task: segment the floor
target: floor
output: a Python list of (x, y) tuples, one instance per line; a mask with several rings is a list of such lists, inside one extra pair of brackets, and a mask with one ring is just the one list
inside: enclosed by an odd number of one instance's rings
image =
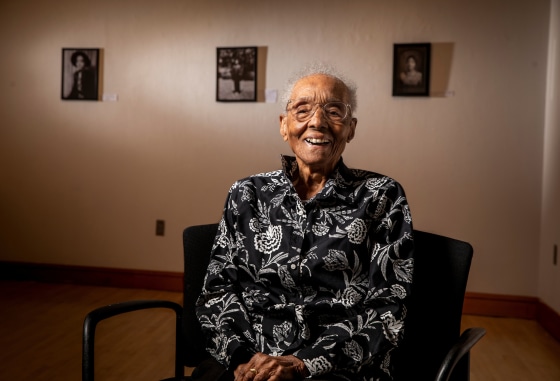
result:
[[(75, 381), (81, 379), (81, 333), (84, 316), (94, 308), (124, 300), (141, 299), (166, 299), (181, 303), (181, 293), (43, 283), (0, 281), (0, 304), (2, 308), (0, 315), (0, 380)], [(471, 361), (471, 381), (507, 380), (512, 381), (541, 380), (560, 381), (560, 343), (554, 339), (534, 321), (528, 320), (465, 315), (463, 319), (463, 327), (480, 326), (487, 328), (487, 334), (473, 349)], [(135, 312), (99, 323), (96, 339), (96, 380), (159, 380), (173, 375), (173, 351), (174, 317), (172, 313), (164, 310)]]

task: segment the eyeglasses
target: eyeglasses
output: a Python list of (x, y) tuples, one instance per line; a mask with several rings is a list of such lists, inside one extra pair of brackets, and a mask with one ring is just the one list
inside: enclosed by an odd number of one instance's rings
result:
[[(322, 104), (314, 103), (310, 103), (306, 101), (296, 100), (289, 100), (286, 110), (289, 111), (298, 122), (304, 122), (310, 120), (320, 106), (323, 110), (324, 114), (327, 119), (332, 122), (339, 123), (345, 120), (349, 113), (351, 106), (342, 102), (329, 102)], [(288, 108), (291, 102), (294, 106)]]

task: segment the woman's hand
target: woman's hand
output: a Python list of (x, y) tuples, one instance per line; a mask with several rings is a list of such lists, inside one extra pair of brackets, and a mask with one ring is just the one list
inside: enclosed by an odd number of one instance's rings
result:
[(302, 360), (292, 355), (284, 356), (271, 356), (261, 353), (257, 353), (247, 363), (239, 365), (234, 372), (235, 381), (277, 381), (300, 380), (308, 376), (309, 373)]

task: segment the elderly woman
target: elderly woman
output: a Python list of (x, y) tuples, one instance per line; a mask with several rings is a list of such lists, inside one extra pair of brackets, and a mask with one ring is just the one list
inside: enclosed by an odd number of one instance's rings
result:
[[(270, 381), (297, 380), (309, 377), (315, 380), (391, 380), (391, 355), (402, 337), (405, 303), (412, 282), (413, 252), (411, 216), (403, 188), (391, 178), (369, 171), (350, 169), (343, 163), (341, 156), (346, 146), (355, 136), (357, 120), (353, 115), (356, 105), (355, 87), (329, 71), (318, 70), (301, 76), (289, 88), (285, 111), (280, 117), (280, 133), (295, 155), (282, 157), (283, 170), (252, 176), (236, 182), (229, 190), (202, 293), (198, 301), (197, 314), (207, 338), (207, 350), (213, 356), (214, 366), (206, 364), (195, 374), (195, 378), (243, 381)], [(220, 367), (219, 375), (207, 376)]]

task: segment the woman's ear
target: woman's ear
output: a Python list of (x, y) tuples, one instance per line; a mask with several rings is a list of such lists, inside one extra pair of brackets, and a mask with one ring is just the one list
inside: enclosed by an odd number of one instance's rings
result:
[(287, 120), (286, 115), (281, 114), (279, 118), (280, 124), (280, 134), (283, 138), (284, 142), (288, 140), (288, 135)]
[(348, 143), (353, 139), (355, 135), (355, 131), (357, 123), (357, 118), (352, 118), (349, 125), (350, 131), (347, 138), (347, 143)]

